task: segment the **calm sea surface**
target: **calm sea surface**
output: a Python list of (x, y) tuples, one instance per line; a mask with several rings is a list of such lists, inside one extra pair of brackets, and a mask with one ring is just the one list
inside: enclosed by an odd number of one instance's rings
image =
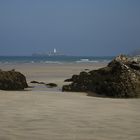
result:
[(57, 64), (62, 63), (93, 63), (104, 62), (108, 62), (112, 60), (114, 58), (109, 56), (101, 57), (97, 57), (81, 56), (45, 56), (41, 57), (27, 56), (0, 56), (0, 63), (59, 63)]

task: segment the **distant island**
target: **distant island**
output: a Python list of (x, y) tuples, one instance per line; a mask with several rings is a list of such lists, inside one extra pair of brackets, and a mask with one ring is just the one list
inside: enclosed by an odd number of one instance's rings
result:
[(66, 56), (66, 55), (60, 52), (57, 52), (56, 48), (53, 48), (55, 49), (51, 52), (39, 53), (34, 53), (31, 55), (36, 57), (37, 55), (37, 57), (50, 56), (50, 57), (53, 56)]
[(137, 49), (135, 50), (129, 54), (132, 56), (140, 56), (140, 49)]

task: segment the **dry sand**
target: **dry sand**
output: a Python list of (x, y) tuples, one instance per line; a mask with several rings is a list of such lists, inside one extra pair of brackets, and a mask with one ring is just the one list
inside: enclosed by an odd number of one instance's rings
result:
[(106, 64), (65, 64), (23, 64), (15, 65), (1, 64), (0, 67), (7, 70), (14, 68), (19, 71), (23, 72), (27, 77), (27, 81), (36, 80), (44, 82), (56, 82), (59, 87), (50, 90), (44, 86), (38, 86), (34, 84), (35, 88), (24, 91), (0, 91), (0, 140), (119, 140), (140, 140), (140, 99), (116, 99), (106, 98), (92, 97), (86, 96), (86, 93), (67, 93), (59, 91), (64, 79), (69, 78), (72, 74), (76, 74), (85, 69), (93, 69), (101, 67)]

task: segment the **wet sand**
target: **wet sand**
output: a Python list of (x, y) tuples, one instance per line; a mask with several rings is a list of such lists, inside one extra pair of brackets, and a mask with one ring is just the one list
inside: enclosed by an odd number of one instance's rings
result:
[(94, 97), (90, 97), (85, 94), (87, 93), (79, 93), (61, 92), (61, 87), (63, 83), (64, 79), (69, 78), (72, 74), (76, 74), (85, 69), (95, 69), (103, 66), (106, 64), (65, 64), (51, 64), (47, 65), (43, 64), (23, 64), (18, 65), (10, 64), (12, 65), (5, 64), (7, 65), (1, 65), (1, 68), (8, 70), (14, 68), (19, 71), (20, 71), (26, 75), (29, 86), (31, 80), (36, 80), (44, 82), (54, 82), (58, 84), (58, 88), (49, 89), (44, 86), (32, 85), (36, 88), (27, 89), (27, 91), (0, 91), (0, 140), (119, 140), (140, 140), (140, 99), (117, 99)]

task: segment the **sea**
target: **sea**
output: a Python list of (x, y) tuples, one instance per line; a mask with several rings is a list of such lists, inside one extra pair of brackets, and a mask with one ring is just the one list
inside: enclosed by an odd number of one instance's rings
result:
[(92, 56), (41, 56), (43, 57), (39, 56), (0, 56), (0, 63), (6, 64), (15, 63), (44, 63), (53, 64), (57, 63), (55, 64), (70, 63), (92, 63), (105, 62), (109, 62), (115, 57), (113, 56), (96, 56), (98, 57)]

